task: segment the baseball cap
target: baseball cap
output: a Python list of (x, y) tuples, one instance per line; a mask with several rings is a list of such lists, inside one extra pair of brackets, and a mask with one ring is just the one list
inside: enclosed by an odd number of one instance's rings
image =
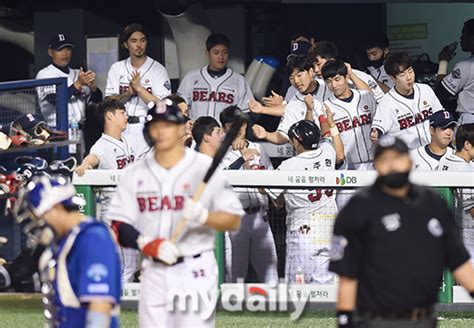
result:
[(65, 47), (74, 47), (69, 38), (66, 34), (62, 33), (58, 33), (51, 38), (49, 44), (49, 49), (52, 49), (58, 51), (64, 48)]
[(430, 126), (434, 127), (435, 128), (445, 128), (451, 125), (455, 125), (456, 126), (458, 125), (453, 115), (448, 111), (444, 110), (445, 111), (440, 111), (436, 112), (430, 116), (430, 121), (429, 119)]
[(175, 103), (169, 99), (165, 99), (160, 101), (150, 108), (147, 113), (146, 119), (146, 123), (153, 121), (166, 121), (178, 124), (184, 124), (186, 121), (186, 117), (182, 113)]
[(16, 118), (14, 122), (13, 122), (15, 126), (20, 127), (24, 131), (30, 133), (40, 124), (42, 124), (46, 125), (47, 124), (43, 121), (39, 120), (36, 116), (30, 113), (29, 114), (25, 114), (20, 116)]
[(287, 57), (288, 60), (291, 56), (303, 56), (307, 55), (312, 45), (309, 42), (305, 41), (299, 41), (291, 44), (290, 54)]
[(405, 142), (402, 140), (393, 136), (389, 135), (383, 135), (376, 146), (374, 152), (374, 161), (387, 150), (392, 150), (396, 151), (401, 154), (405, 153), (407, 154), (409, 153), (409, 149)]

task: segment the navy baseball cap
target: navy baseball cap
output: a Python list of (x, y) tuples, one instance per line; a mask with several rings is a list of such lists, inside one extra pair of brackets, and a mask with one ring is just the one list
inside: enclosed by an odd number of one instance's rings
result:
[(16, 126), (21, 127), (22, 130), (29, 133), (33, 131), (39, 124), (44, 124), (46, 127), (46, 123), (44, 121), (40, 120), (34, 115), (30, 113), (29, 114), (25, 114), (19, 117), (13, 122)]
[(288, 55), (287, 59), (288, 59), (292, 56), (304, 56), (308, 55), (308, 53), (312, 45), (311, 44), (311, 43), (304, 41), (299, 41), (291, 44), (290, 54)]
[(66, 34), (62, 33), (58, 33), (51, 38), (49, 44), (49, 49), (54, 49), (52, 50), (58, 51), (64, 48), (65, 47), (74, 47), (69, 38)]
[(430, 126), (434, 127), (435, 128), (446, 128), (452, 125), (458, 126), (456, 125), (458, 125), (453, 115), (449, 111), (443, 110), (445, 111), (440, 111), (436, 112), (430, 116), (430, 121), (429, 119)]
[(409, 149), (405, 142), (402, 140), (393, 136), (389, 135), (383, 135), (376, 146), (374, 152), (374, 161), (387, 150), (393, 150), (401, 154), (405, 153), (409, 154)]
[(183, 124), (187, 121), (185, 117), (175, 103), (174, 103), (169, 99), (165, 99), (160, 101), (148, 110), (146, 118), (146, 123), (154, 121), (166, 121), (178, 124)]

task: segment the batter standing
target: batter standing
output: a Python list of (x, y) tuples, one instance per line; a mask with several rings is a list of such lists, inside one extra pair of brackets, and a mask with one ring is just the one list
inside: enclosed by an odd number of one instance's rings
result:
[[(201, 305), (198, 312), (191, 311), (167, 310), (170, 293), (179, 290), (183, 293), (193, 291), (211, 298), (217, 291), (217, 266), (213, 251), (215, 231), (234, 230), (239, 228), (243, 210), (236, 195), (220, 171), (216, 171), (198, 202), (192, 201), (191, 197), (195, 192), (211, 163), (211, 159), (184, 146), (180, 139), (184, 131), (184, 116), (170, 100), (161, 102), (149, 111), (144, 131), (154, 143), (154, 153), (129, 168), (119, 183), (106, 218), (113, 220), (113, 227), (117, 233), (119, 242), (122, 246), (139, 249), (145, 257), (142, 267), (141, 293), (139, 303), (139, 327), (214, 327), (214, 303), (207, 308)], [(187, 226), (174, 244), (170, 240), (181, 218), (185, 218)], [(213, 313), (208, 319), (200, 315), (209, 310)]]

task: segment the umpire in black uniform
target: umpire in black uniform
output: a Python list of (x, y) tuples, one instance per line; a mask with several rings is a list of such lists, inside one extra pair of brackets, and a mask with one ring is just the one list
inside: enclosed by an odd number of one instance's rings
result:
[(427, 188), (410, 183), (408, 178), (412, 164), (406, 144), (399, 139), (389, 136), (384, 136), (375, 148), (374, 166), (378, 174), (377, 180), (373, 185), (358, 192), (340, 212), (335, 222), (329, 269), (340, 275), (340, 284), (336, 308), (339, 327), (421, 327), (436, 327), (436, 317), (433, 311), (444, 269), (449, 268), (458, 282), (474, 295), (474, 270), (469, 261), (469, 255), (463, 244), (453, 216), (444, 200), (435, 192)]

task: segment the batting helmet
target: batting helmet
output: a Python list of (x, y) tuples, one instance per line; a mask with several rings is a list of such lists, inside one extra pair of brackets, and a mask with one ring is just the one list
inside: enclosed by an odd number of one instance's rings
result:
[(288, 136), (290, 140), (294, 138), (306, 149), (314, 149), (318, 146), (320, 138), (320, 130), (316, 124), (312, 121), (306, 120), (301, 120), (301, 121), (294, 123), (290, 128), (288, 132)]
[(147, 115), (145, 119), (145, 124), (143, 132), (145, 140), (150, 147), (154, 146), (154, 142), (151, 138), (149, 134), (149, 126), (151, 122), (158, 121), (164, 121), (171, 122), (177, 124), (184, 124), (187, 120), (178, 107), (174, 102), (169, 99), (165, 99), (155, 104), (151, 103), (153, 106), (148, 110)]

